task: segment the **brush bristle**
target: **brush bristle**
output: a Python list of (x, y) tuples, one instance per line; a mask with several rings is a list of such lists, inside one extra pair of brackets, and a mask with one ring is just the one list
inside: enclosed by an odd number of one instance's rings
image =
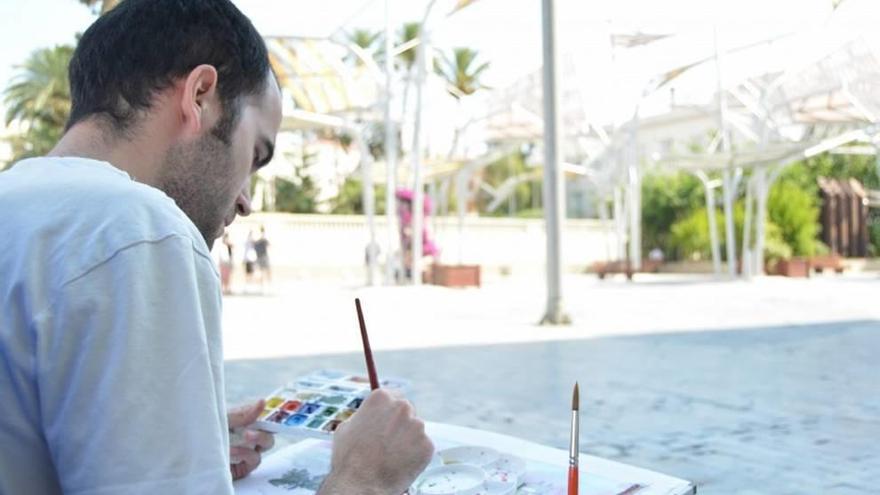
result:
[(579, 386), (577, 382), (576, 382), (573, 393), (572, 404), (572, 410), (579, 410)]

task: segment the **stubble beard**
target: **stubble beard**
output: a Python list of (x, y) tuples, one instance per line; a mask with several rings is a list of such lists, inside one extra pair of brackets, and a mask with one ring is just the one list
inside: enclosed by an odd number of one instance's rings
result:
[(230, 189), (230, 176), (233, 170), (230, 147), (215, 136), (209, 133), (190, 145), (177, 145), (171, 148), (166, 155), (160, 175), (159, 188), (165, 192), (189, 218), (199, 231), (210, 251), (216, 237), (221, 234), (226, 214), (232, 206), (234, 200), (233, 193)]

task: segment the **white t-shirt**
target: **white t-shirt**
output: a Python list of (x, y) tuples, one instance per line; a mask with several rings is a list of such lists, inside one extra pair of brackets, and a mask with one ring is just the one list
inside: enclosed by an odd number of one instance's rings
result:
[(41, 158), (23, 161), (0, 176), (0, 495), (65, 493), (71, 495), (126, 494), (232, 494), (220, 329), (220, 292), (218, 275), (202, 236), (183, 212), (163, 192), (132, 180), (127, 174), (105, 162), (75, 158)]

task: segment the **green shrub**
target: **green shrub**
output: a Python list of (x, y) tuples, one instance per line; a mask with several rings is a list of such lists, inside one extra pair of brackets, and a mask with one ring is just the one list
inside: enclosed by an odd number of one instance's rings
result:
[(820, 229), (819, 220), (819, 198), (792, 181), (780, 181), (771, 188), (768, 200), (768, 215), (770, 220), (779, 227), (781, 238), (791, 249), (794, 256), (811, 256), (817, 253), (819, 242), (817, 238)]

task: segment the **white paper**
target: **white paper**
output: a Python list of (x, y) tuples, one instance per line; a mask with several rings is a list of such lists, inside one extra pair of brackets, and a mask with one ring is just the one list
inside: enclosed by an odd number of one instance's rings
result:
[[(518, 490), (517, 495), (564, 495), (566, 491), (568, 456), (567, 452), (504, 435), (437, 423), (426, 423), (426, 431), (434, 442), (437, 450), (463, 445), (485, 446), (524, 459), (527, 465), (526, 473)], [(313, 495), (329, 471), (331, 450), (330, 441), (307, 439), (268, 455), (258, 469), (248, 477), (234, 483), (236, 495)], [(580, 495), (616, 495), (637, 484), (644, 487), (632, 493), (636, 495), (683, 495), (693, 493), (692, 485), (683, 480), (591, 456), (580, 455)]]

